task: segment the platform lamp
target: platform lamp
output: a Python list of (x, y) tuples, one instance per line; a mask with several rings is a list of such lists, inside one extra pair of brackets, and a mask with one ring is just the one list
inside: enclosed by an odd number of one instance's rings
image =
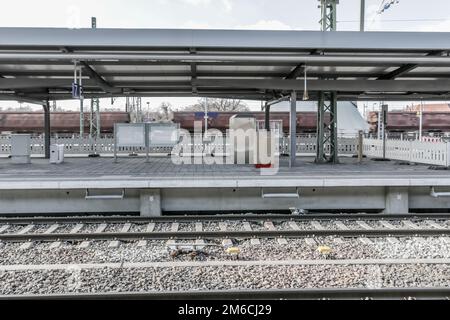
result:
[(308, 101), (310, 99), (309, 96), (307, 86), (307, 67), (305, 64), (304, 71), (304, 90), (303, 101)]

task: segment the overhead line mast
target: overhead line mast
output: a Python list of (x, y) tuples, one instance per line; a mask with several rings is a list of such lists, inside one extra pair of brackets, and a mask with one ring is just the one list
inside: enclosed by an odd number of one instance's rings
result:
[[(92, 98), (91, 101), (91, 107), (89, 120), (90, 122), (89, 130), (90, 129), (89, 137), (92, 139), (100, 139), (101, 133), (101, 123), (100, 104), (100, 100), (97, 98)], [(91, 20), (91, 25), (92, 29), (96, 29), (97, 27), (97, 21), (96, 17), (92, 17)]]
[[(318, 95), (317, 142), (316, 163), (338, 163), (338, 147), (337, 124), (337, 91), (319, 91)], [(321, 26), (321, 30), (325, 32), (330, 31), (336, 31), (337, 21), (337, 4), (339, 4), (339, 0), (320, 0), (321, 18), (320, 22)], [(325, 115), (329, 112), (329, 121), (326, 121)]]

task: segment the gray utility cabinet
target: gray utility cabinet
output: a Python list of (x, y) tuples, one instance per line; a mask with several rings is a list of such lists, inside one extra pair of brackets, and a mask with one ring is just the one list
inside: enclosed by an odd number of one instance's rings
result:
[(27, 134), (11, 134), (11, 158), (13, 163), (20, 164), (27, 164), (31, 163), (31, 135)]

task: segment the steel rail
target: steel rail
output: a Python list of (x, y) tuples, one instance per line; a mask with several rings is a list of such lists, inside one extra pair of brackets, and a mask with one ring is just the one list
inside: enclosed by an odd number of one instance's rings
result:
[(346, 220), (350, 221), (365, 220), (392, 220), (392, 221), (405, 219), (414, 220), (443, 219), (450, 219), (450, 213), (437, 214), (317, 214), (297, 215), (275, 214), (262, 214), (248, 215), (244, 214), (224, 215), (197, 215), (175, 216), (148, 217), (134, 216), (82, 216), (60, 217), (0, 217), (0, 224), (52, 224), (59, 223), (63, 224), (80, 223), (148, 223), (152, 222), (159, 223), (187, 222), (206, 222), (223, 221), (227, 220), (234, 221), (264, 221), (268, 220), (275, 221), (310, 221), (314, 220), (318, 221), (325, 220)]
[(247, 239), (254, 238), (292, 238), (337, 236), (338, 237), (374, 237), (415, 236), (450, 236), (450, 229), (377, 229), (367, 230), (363, 229), (353, 230), (325, 230), (283, 230), (243, 231), (222, 231), (212, 232), (208, 231), (198, 232), (129, 232), (125, 233), (121, 232), (81, 233), (69, 234), (65, 233), (39, 234), (0, 234), (0, 241), (18, 242), (31, 241), (71, 241), (102, 240), (107, 241), (114, 240), (131, 241), (140, 240), (197, 239), (212, 239), (243, 238)]
[(0, 53), (0, 61), (65, 61), (69, 62), (76, 61), (104, 61), (108, 62), (115, 61), (153, 61), (194, 62), (250, 62), (273, 63), (289, 62), (292, 63), (306, 63), (311, 66), (317, 63), (342, 64), (359, 65), (359, 64), (402, 65), (406, 64), (429, 65), (450, 65), (450, 58), (446, 57), (422, 56), (418, 57), (406, 56), (363, 56), (359, 55), (337, 56), (285, 55), (268, 54), (266, 55), (256, 55), (206, 54), (189, 55), (181, 54), (125, 54), (121, 53), (111, 54), (90, 54), (62, 53), (58, 54), (52, 53)]
[(80, 293), (58, 294), (36, 295), (1, 295), (0, 300), (70, 300), (74, 299), (83, 300), (193, 300), (217, 300), (240, 299), (261, 300), (273, 299), (304, 300), (320, 300), (324, 299), (341, 300), (379, 299), (386, 300), (423, 299), (448, 300), (450, 296), (450, 287), (442, 288), (389, 288), (375, 289), (359, 288), (337, 289), (292, 289), (270, 290), (225, 290), (221, 291), (217, 290), (211, 291), (165, 291), (114, 293)]

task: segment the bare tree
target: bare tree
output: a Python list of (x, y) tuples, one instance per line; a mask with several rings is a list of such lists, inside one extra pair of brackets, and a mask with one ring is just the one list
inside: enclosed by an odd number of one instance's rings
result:
[(68, 112), (71, 110), (66, 109), (62, 108), (64, 107), (58, 106), (56, 108), (52, 109), (52, 112)]
[(172, 105), (168, 102), (162, 102), (161, 104), (156, 111), (149, 114), (148, 116), (149, 120), (154, 121), (161, 122), (170, 121), (173, 117)]
[(18, 107), (10, 107), (6, 109), (6, 111), (13, 112), (32, 112), (32, 108), (30, 106), (26, 105), (26, 106), (21, 105)]
[(205, 104), (207, 104), (208, 111), (215, 112), (246, 112), (250, 111), (247, 105), (240, 100), (236, 99), (220, 99), (204, 98), (198, 100), (196, 104), (195, 104), (186, 108), (185, 107), (185, 111), (205, 111)]

